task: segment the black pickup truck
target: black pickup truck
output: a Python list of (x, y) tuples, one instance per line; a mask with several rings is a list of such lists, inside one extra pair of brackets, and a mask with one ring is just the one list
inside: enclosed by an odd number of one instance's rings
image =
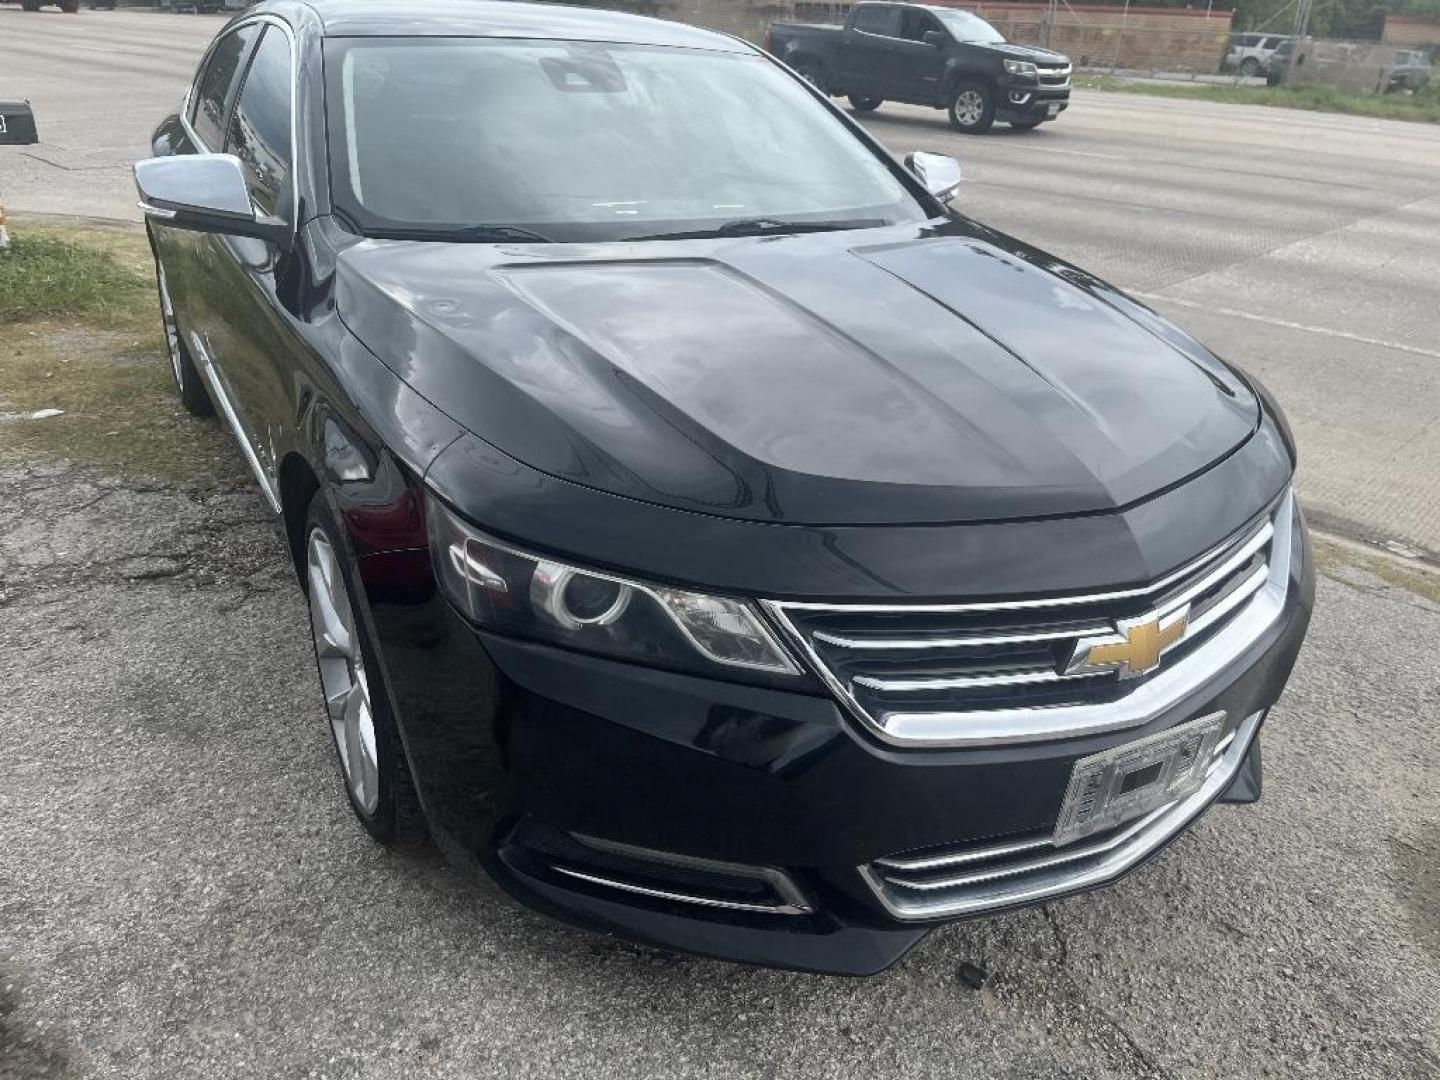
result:
[(952, 125), (965, 133), (983, 133), (997, 120), (1027, 129), (1054, 118), (1068, 106), (1072, 66), (1067, 56), (1049, 50), (1009, 43), (994, 27), (972, 13), (957, 8), (903, 3), (873, 2), (854, 5), (843, 27), (784, 23), (773, 24), (767, 36), (766, 49), (832, 97), (848, 97), (855, 112), (870, 112), (889, 100), (948, 109)]

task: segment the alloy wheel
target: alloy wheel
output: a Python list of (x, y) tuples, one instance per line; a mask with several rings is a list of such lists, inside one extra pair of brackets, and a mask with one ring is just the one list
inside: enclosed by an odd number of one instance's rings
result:
[(958, 122), (964, 126), (973, 126), (979, 122), (984, 112), (984, 102), (980, 93), (972, 89), (963, 90), (957, 97), (955, 104), (955, 115)]
[(346, 582), (330, 540), (322, 528), (312, 529), (307, 544), (307, 567), (312, 628), (325, 703), (347, 786), (357, 807), (366, 815), (373, 815), (379, 803), (379, 773), (374, 720), (361, 646)]

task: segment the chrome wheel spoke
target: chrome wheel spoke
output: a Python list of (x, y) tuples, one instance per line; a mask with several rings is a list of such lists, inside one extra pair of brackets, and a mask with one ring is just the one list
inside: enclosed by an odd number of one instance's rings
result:
[(310, 587), (311, 620), (324, 698), (344, 778), (357, 806), (366, 814), (374, 813), (380, 796), (377, 742), (369, 690), (347, 586), (332, 546), (322, 529), (312, 530), (307, 547), (307, 575)]

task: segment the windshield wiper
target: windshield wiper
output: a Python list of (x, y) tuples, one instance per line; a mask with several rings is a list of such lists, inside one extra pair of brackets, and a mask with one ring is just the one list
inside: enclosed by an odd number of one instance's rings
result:
[(365, 235), (379, 239), (488, 243), (525, 242), (556, 243), (553, 239), (527, 229), (504, 225), (479, 225), (454, 228), (399, 229), (368, 230)]
[(760, 236), (841, 231), (882, 226), (889, 223), (882, 219), (855, 219), (820, 221), (787, 221), (769, 218), (754, 218), (732, 221), (714, 228), (630, 237), (632, 241), (691, 239)]
[(524, 228), (502, 225), (482, 225), (447, 231), (446, 236), (462, 241), (485, 242), (529, 242), (552, 243), (556, 242), (552, 238)]

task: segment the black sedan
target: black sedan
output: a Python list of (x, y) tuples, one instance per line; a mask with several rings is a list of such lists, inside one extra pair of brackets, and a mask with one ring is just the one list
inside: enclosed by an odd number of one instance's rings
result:
[(960, 169), (950, 158), (916, 154), (903, 166), (794, 73), (742, 41), (682, 25), (601, 11), (478, 0), (266, 0), (224, 28), (136, 175), (153, 247), (174, 378), (186, 406), (229, 423), (285, 533), (310, 607), (321, 686), (349, 800), (365, 829), (385, 844), (433, 838), (459, 866), (485, 870), (524, 903), (585, 926), (737, 960), (859, 975), (886, 968), (939, 922), (1033, 903), (1113, 881), (1155, 853), (1216, 801), (1253, 801), (1260, 794), (1259, 726), (1285, 684), (1310, 616), (1313, 586), (1304, 527), (1291, 488), (1295, 449), (1280, 411), (1259, 386), (1156, 315), (1089, 274), (947, 209)]

